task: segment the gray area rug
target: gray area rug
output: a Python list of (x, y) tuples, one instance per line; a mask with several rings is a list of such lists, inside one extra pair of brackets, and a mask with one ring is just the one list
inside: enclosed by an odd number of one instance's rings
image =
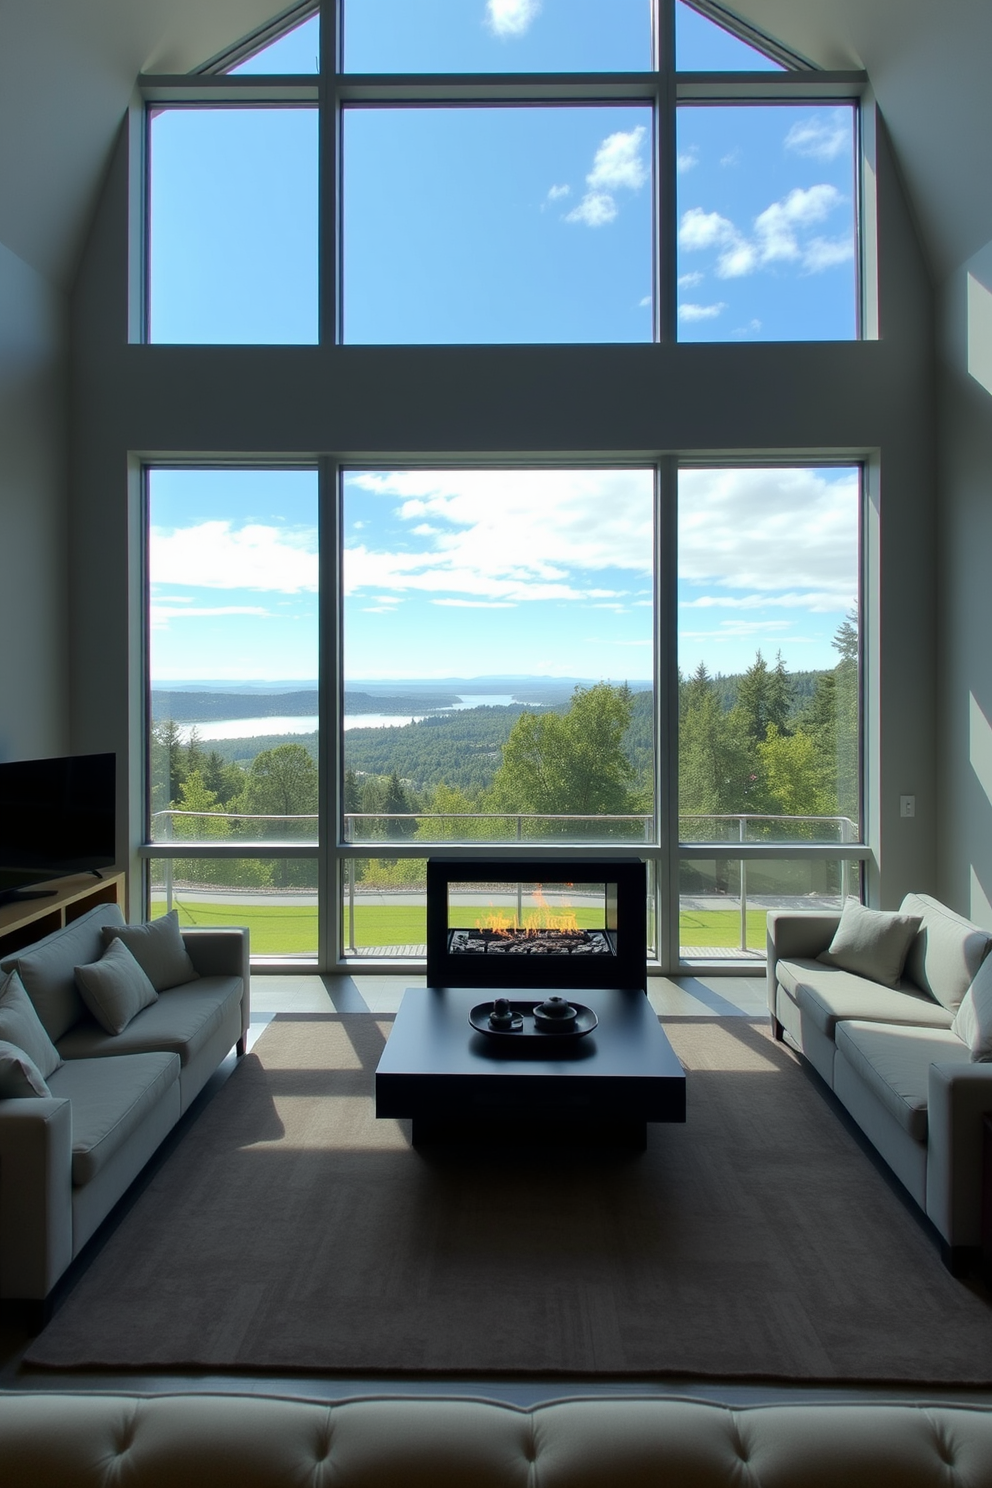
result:
[(178, 1368), (359, 1374), (676, 1376), (939, 1383), (992, 1383), (992, 1308), (943, 1269), (935, 1246), (793, 1056), (744, 1019), (666, 1021), (672, 1042), (689, 1071), (687, 1125), (653, 1128), (643, 1155), (457, 1151), (425, 1157), (411, 1148), (405, 1124), (373, 1118), (372, 1077), (389, 1023), (370, 1014), (276, 1019), (166, 1160), (30, 1351), (28, 1365), (67, 1369)]

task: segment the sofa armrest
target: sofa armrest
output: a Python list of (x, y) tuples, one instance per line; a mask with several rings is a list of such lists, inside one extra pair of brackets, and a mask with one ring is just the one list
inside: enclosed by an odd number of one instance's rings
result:
[(242, 1044), (246, 1038), (250, 1021), (250, 945), (248, 929), (239, 927), (205, 927), (182, 930), (183, 941), (194, 967), (200, 976), (238, 976), (242, 978)]
[(927, 1214), (949, 1247), (972, 1247), (981, 1244), (983, 1115), (992, 1110), (992, 1063), (930, 1065), (928, 1095)]
[(777, 972), (778, 959), (813, 959), (828, 948), (840, 921), (840, 911), (811, 911), (768, 911), (766, 921), (767, 967), (767, 983), (770, 1014), (775, 1017)]
[(53, 1097), (0, 1099), (0, 1298), (43, 1301), (73, 1258), (71, 1150), (72, 1136), (70, 1100)]

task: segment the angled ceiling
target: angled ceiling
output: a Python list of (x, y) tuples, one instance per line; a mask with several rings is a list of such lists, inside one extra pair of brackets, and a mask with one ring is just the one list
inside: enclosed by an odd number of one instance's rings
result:
[[(68, 286), (114, 139), (139, 71), (185, 72), (256, 28), (283, 6), (272, 0), (46, 0), (0, 0), (0, 241), (53, 282)], [(992, 92), (987, 73), (992, 50), (992, 4), (987, 0), (734, 0), (737, 12), (825, 68), (864, 67), (868, 72), (891, 134), (935, 276), (940, 279), (992, 239)]]

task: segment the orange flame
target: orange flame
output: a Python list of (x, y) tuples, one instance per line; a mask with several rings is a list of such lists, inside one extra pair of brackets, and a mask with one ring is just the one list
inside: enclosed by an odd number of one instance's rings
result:
[(538, 908), (525, 913), (522, 926), (516, 916), (490, 905), (489, 913), (476, 920), (476, 928), (500, 935), (505, 935), (522, 928), (527, 935), (536, 935), (539, 931), (546, 930), (565, 932), (578, 931), (579, 927), (575, 910), (569, 905), (563, 905), (556, 911), (547, 904), (542, 891), (542, 884), (535, 885), (534, 898)]

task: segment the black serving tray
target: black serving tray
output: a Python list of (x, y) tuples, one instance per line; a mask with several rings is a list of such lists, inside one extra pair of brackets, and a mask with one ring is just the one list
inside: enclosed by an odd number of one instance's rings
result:
[(569, 998), (569, 1002), (576, 1010), (576, 1018), (572, 1028), (549, 1030), (537, 1027), (534, 1020), (534, 1009), (547, 999), (540, 998), (532, 1000), (508, 1000), (511, 1011), (521, 1016), (522, 1027), (514, 1030), (494, 1029), (489, 1025), (489, 1017), (493, 1010), (494, 1000), (481, 1003), (472, 1008), (468, 1019), (473, 1028), (490, 1038), (505, 1043), (526, 1040), (552, 1041), (556, 1043), (578, 1039), (593, 1031), (598, 1026), (598, 1017), (592, 1009)]

